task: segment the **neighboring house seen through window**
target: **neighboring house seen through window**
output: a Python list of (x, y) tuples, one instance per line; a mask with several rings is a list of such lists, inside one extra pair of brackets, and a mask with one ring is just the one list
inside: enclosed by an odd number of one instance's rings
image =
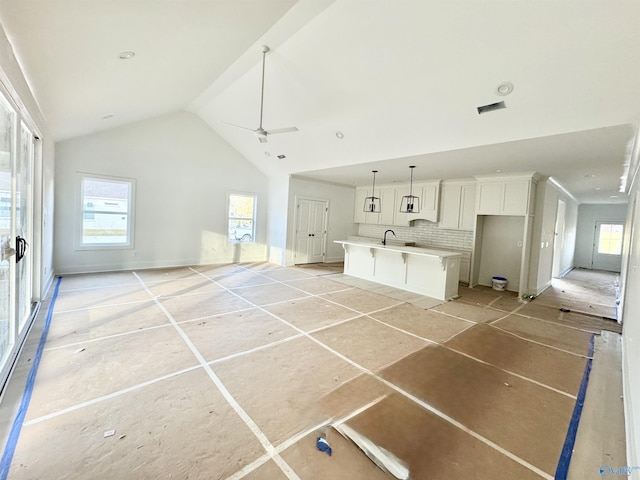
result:
[(81, 180), (81, 191), (82, 221), (80, 247), (101, 247), (132, 246), (132, 217), (134, 180), (113, 179), (108, 177), (83, 176)]
[(233, 243), (238, 242), (255, 242), (255, 226), (256, 204), (257, 197), (252, 195), (234, 194), (229, 194), (229, 201), (228, 228), (228, 241)]

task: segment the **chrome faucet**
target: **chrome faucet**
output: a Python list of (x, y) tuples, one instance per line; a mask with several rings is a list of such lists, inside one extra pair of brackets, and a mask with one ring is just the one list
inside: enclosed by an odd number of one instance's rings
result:
[(393, 230), (389, 229), (385, 231), (384, 234), (382, 242), (383, 245), (386, 245), (386, 237), (388, 232), (391, 232), (394, 237), (396, 237), (395, 232)]

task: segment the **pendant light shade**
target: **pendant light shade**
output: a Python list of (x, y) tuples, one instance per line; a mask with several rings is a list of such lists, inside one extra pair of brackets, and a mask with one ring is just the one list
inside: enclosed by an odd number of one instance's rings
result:
[(375, 176), (378, 170), (373, 170), (373, 183), (371, 196), (367, 196), (365, 199), (363, 209), (364, 212), (373, 213), (380, 213), (381, 207), (380, 198), (375, 196)]
[(410, 187), (409, 194), (402, 197), (401, 201), (400, 212), (403, 213), (419, 213), (420, 209), (420, 201), (419, 197), (413, 195), (412, 190), (413, 168), (414, 170), (415, 166), (410, 166)]

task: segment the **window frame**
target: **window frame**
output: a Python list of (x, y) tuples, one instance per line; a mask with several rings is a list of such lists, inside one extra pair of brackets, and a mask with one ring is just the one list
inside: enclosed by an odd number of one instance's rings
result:
[[(98, 174), (81, 172), (77, 172), (77, 186), (76, 190), (77, 194), (76, 206), (77, 210), (75, 215), (76, 221), (75, 250), (125, 250), (134, 248), (134, 223), (135, 202), (136, 180), (132, 178), (120, 177)], [(84, 180), (90, 180), (115, 183), (128, 184), (129, 188), (129, 194), (127, 204), (127, 211), (119, 213), (114, 211), (88, 210), (84, 208)], [(126, 233), (126, 243), (86, 243), (83, 241), (84, 235), (84, 225), (85, 215), (90, 214), (101, 214), (99, 213), (112, 214), (127, 214)]]
[[(256, 243), (257, 218), (258, 202), (258, 195), (254, 193), (232, 191), (227, 194), (226, 225), (226, 236), (225, 234), (226, 243), (231, 245), (240, 244), (247, 244)], [(251, 197), (253, 200), (253, 218), (243, 217), (231, 216), (231, 199), (233, 196), (246, 197)], [(250, 220), (252, 223), (252, 238), (248, 241), (244, 241), (240, 239), (236, 239), (234, 240), (230, 239), (230, 233), (232, 221), (241, 221), (244, 220)]]
[[(625, 226), (623, 222), (616, 222), (602, 221), (597, 224), (596, 233), (596, 253), (599, 255), (605, 255), (618, 256), (622, 255), (623, 250), (624, 232), (624, 228)], [(614, 227), (621, 226), (620, 239), (620, 253), (601, 252), (600, 249), (602, 245), (602, 226), (609, 226)], [(609, 231), (609, 243), (611, 238), (612, 233)]]

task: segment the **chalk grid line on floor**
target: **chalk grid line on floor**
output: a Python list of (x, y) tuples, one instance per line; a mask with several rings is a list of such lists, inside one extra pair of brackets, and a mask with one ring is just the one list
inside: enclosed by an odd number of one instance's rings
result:
[[(171, 374), (163, 376), (117, 392), (59, 411), (52, 414), (34, 419), (24, 424), (27, 426), (70, 411), (95, 403), (132, 390), (138, 388), (163, 380), (172, 376), (179, 375), (188, 371), (201, 368), (205, 369), (214, 382), (233, 407), (233, 401), (241, 411), (244, 412), (210, 368), (210, 364), (219, 363), (230, 358), (234, 358), (251, 353), (259, 349), (269, 348), (273, 346), (295, 338), (306, 337), (323, 348), (357, 368), (362, 372), (385, 384), (402, 395), (461, 429), (524, 466), (535, 472), (543, 478), (551, 478), (550, 476), (536, 467), (523, 460), (478, 434), (468, 429), (463, 425), (445, 415), (424, 402), (377, 375), (373, 372), (336, 351), (316, 338), (311, 334), (364, 316), (389, 327), (404, 333), (434, 344), (441, 344), (419, 336), (374, 318), (369, 315), (371, 314), (397, 306), (405, 302), (399, 302), (391, 306), (369, 312), (362, 312), (324, 297), (327, 292), (320, 294), (313, 294), (290, 284), (303, 279), (281, 280), (276, 280), (264, 275), (260, 272), (243, 266), (244, 271), (263, 276), (270, 281), (262, 284), (251, 285), (251, 287), (226, 287), (221, 285), (215, 281), (215, 277), (210, 277), (205, 274), (192, 269), (194, 273), (214, 283), (223, 290), (235, 295), (251, 305), (248, 309), (237, 310), (205, 317), (201, 319), (193, 319), (177, 322), (175, 320), (159, 301), (160, 298), (168, 298), (172, 295), (155, 295), (151, 292), (146, 284), (135, 272), (134, 275), (146, 290), (152, 299), (161, 309), (165, 315), (169, 318), (171, 325), (165, 325), (150, 327), (148, 329), (162, 328), (172, 326), (182, 332), (181, 336), (198, 359), (200, 364)], [(193, 344), (180, 328), (180, 324), (194, 322), (198, 320), (207, 319), (240, 311), (251, 310), (256, 309), (263, 312), (282, 322), (293, 329), (298, 331), (298, 334), (268, 345), (263, 346), (252, 349), (209, 362), (206, 361), (199, 353)], [(281, 318), (277, 315), (265, 309), (266, 306), (288, 303), (297, 299), (293, 299), (257, 306), (233, 291), (239, 288), (249, 288), (256, 286), (275, 284), (282, 284), (300, 291), (304, 296), (299, 298), (307, 298), (316, 297), (350, 310), (354, 312), (355, 316), (345, 320), (341, 320), (333, 324), (309, 331), (305, 331)], [(266, 461), (271, 458), (273, 458), (288, 478), (298, 478), (284, 460), (278, 461), (279, 453), (284, 449), (274, 447), (254, 423), (256, 431), (251, 426), (252, 420), (245, 414), (238, 413), (251, 429), (261, 442), (267, 453)], [(567, 394), (548, 386), (501, 368), (468, 355), (449, 348), (452, 351), (474, 360), (500, 369), (505, 372), (533, 382), (540, 386), (549, 388), (559, 393)], [(476, 324), (469, 320), (445, 313), (439, 312), (444, 314), (464, 321), (470, 323), (469, 328)], [(547, 347), (554, 348), (567, 353), (576, 354), (536, 341), (532, 342)], [(299, 435), (288, 439), (279, 446), (292, 444)], [(112, 336), (117, 336), (140, 332), (141, 329), (128, 332), (120, 333)], [(78, 344), (101, 340), (106, 337), (99, 337), (101, 338), (87, 340), (83, 342), (77, 342)], [(346, 291), (354, 289), (354, 287), (338, 289), (331, 292)], [(318, 276), (308, 272), (304, 272), (310, 278), (318, 278)], [(85, 289), (74, 289), (65, 291), (90, 290), (91, 288)], [(517, 335), (513, 335), (524, 340), (532, 341)], [(148, 282), (154, 284), (161, 283), (159, 280), (155, 282)], [(451, 338), (466, 330), (454, 334)], [(250, 472), (243, 469), (245, 475)], [(63, 347), (57, 346), (51, 348), (61, 348)], [(280, 270), (275, 268), (269, 271)], [(73, 343), (64, 346), (76, 345)], [(233, 478), (241, 478), (234, 475)], [(280, 269), (285, 270), (287, 266)], [(103, 306), (94, 308), (102, 308)], [(515, 312), (511, 312), (505, 316)], [(53, 302), (51, 306), (53, 309)]]

